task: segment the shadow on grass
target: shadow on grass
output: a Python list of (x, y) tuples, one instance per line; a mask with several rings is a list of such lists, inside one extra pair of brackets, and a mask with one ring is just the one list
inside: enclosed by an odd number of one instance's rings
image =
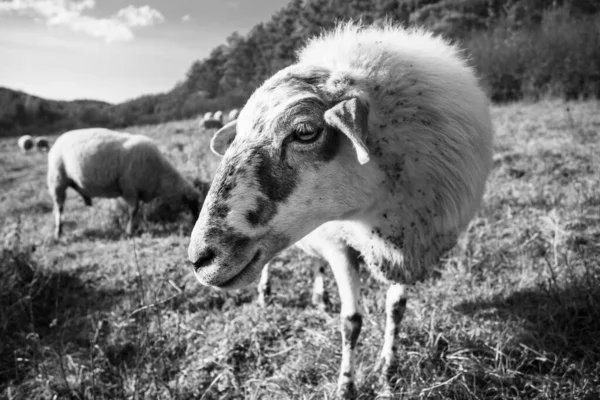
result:
[(550, 353), (559, 358), (565, 358), (591, 367), (600, 361), (600, 285), (575, 284), (565, 289), (549, 289), (543, 288), (522, 290), (506, 296), (500, 296), (485, 300), (462, 303), (455, 308), (459, 311), (480, 318), (515, 322), (523, 327), (523, 332), (515, 338), (517, 343), (521, 343), (538, 352)]
[(0, 255), (0, 393), (9, 382), (18, 383), (36, 371), (38, 362), (47, 357), (49, 353), (60, 354), (64, 347), (86, 349), (90, 347), (96, 324), (94, 314), (103, 310), (108, 310), (120, 294), (116, 291), (99, 290), (91, 284), (82, 281), (77, 275), (77, 271), (55, 271), (38, 266), (29, 253), (3, 249)]
[(72, 241), (77, 242), (93, 241), (97, 240), (110, 241), (119, 241), (127, 238), (123, 230), (119, 229), (111, 229), (89, 228), (85, 228), (81, 233), (77, 234), (72, 237)]

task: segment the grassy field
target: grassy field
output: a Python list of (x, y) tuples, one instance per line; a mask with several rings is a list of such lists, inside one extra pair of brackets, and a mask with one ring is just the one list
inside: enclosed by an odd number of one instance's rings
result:
[[(341, 338), (338, 328), (339, 298), (330, 272), (327, 281), (331, 305), (325, 313), (310, 306), (311, 263), (318, 262), (291, 248), (278, 256), (273, 270), (272, 295), (267, 309), (257, 307), (255, 287), (225, 294), (199, 285), (186, 261), (189, 236), (194, 222), (186, 213), (169, 217), (147, 206), (135, 238), (129, 239), (124, 235), (125, 211), (120, 201), (96, 199), (91, 209), (73, 192), (68, 192), (63, 239), (53, 241), (51, 203), (45, 187), (46, 157), (45, 153), (20, 154), (15, 139), (0, 140), (0, 399), (330, 399), (334, 396), (340, 358)], [(598, 399), (600, 390), (600, 102), (549, 102), (495, 107), (492, 112), (497, 133), (495, 162), (482, 209), (459, 245), (439, 264), (437, 276), (412, 287), (401, 335), (397, 376), (397, 398), (463, 399)], [(195, 120), (129, 129), (156, 138), (165, 152), (187, 177), (209, 181), (219, 160), (208, 151), (209, 133), (199, 131)], [(363, 271), (364, 322), (358, 348), (357, 385), (362, 399), (374, 398), (380, 383), (373, 367), (379, 353), (383, 333), (385, 288), (379, 286)]]

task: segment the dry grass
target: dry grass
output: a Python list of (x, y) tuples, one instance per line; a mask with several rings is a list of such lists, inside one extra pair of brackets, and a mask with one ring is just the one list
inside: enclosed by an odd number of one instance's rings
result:
[[(282, 399), (289, 398), (320, 399), (333, 397), (340, 359), (339, 300), (331, 275), (327, 283), (333, 305), (327, 314), (310, 307), (311, 259), (293, 249), (280, 255), (273, 271), (273, 296), (266, 310), (256, 307), (254, 287), (225, 294), (198, 285), (185, 261), (188, 239), (193, 222), (185, 213), (167, 220), (146, 218), (134, 240), (124, 237), (119, 202), (98, 199), (90, 210), (72, 191), (67, 195), (65, 236), (59, 243), (52, 240), (51, 206), (45, 187), (45, 154), (18, 154), (14, 139), (0, 141), (0, 240), (4, 240), (0, 260), (0, 398), (15, 399), (71, 398), (76, 399)], [(600, 396), (600, 199), (599, 150), (600, 102), (546, 102), (495, 107), (493, 111), (497, 135), (495, 164), (482, 209), (462, 241), (440, 265), (438, 276), (413, 287), (402, 331), (397, 391), (398, 398), (465, 399), (594, 399)], [(218, 161), (208, 150), (208, 134), (196, 130), (193, 120), (131, 129), (156, 138), (186, 176), (209, 180)], [(375, 397), (379, 377), (373, 366), (379, 351), (383, 330), (383, 298), (385, 291), (364, 274), (364, 325), (359, 346), (358, 387), (363, 399)]]

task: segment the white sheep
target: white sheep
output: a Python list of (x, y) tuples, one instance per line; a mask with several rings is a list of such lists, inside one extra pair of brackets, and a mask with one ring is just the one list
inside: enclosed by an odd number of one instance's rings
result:
[(398, 342), (397, 331), (407, 303), (405, 286), (423, 278), (455, 242), (478, 209), (491, 166), (493, 134), (487, 100), (465, 58), (456, 47), (424, 30), (342, 24), (332, 31), (311, 40), (299, 53), (299, 62), (276, 73), (254, 92), (236, 120), (215, 133), (210, 147), (223, 157), (192, 235), (188, 252), (199, 282), (222, 289), (241, 288), (258, 278), (264, 265), (283, 248), (300, 240), (316, 247), (331, 266), (341, 296), (342, 360), (337, 392), (344, 398), (355, 397), (354, 373), (355, 347), (362, 324), (359, 302), (359, 281), (356, 266), (359, 253), (374, 277), (388, 287), (386, 302), (386, 324), (381, 357), (384, 381), (383, 395), (391, 395), (394, 355)]
[(36, 147), (38, 151), (48, 151), (49, 149), (49, 140), (45, 137), (41, 136), (35, 138), (35, 147)]
[(203, 119), (204, 121), (209, 120), (213, 118), (213, 113), (211, 112), (206, 112), (203, 117)]
[(229, 112), (228, 117), (228, 122), (235, 120), (236, 120), (239, 114), (239, 109), (233, 109)]
[(213, 118), (212, 119), (221, 122), (219, 123), (223, 123), (223, 113), (220, 109), (213, 114)]
[(62, 230), (62, 215), (67, 188), (70, 187), (80, 194), (87, 206), (91, 206), (93, 197), (115, 198), (122, 197), (127, 202), (129, 210), (129, 219), (127, 227), (127, 234), (133, 234), (133, 221), (138, 209), (139, 201), (148, 202), (160, 196), (168, 202), (179, 202), (188, 206), (196, 218), (200, 204), (200, 193), (180, 175), (177, 170), (160, 151), (154, 141), (143, 135), (118, 132), (102, 128), (89, 128), (69, 131), (59, 137), (49, 151), (47, 182), (49, 191), (54, 203), (55, 233), (56, 238), (60, 237)]
[(28, 135), (23, 135), (25, 136), (21, 136), (18, 140), (18, 145), (22, 152), (27, 152), (31, 150), (34, 146), (34, 141), (32, 136)]

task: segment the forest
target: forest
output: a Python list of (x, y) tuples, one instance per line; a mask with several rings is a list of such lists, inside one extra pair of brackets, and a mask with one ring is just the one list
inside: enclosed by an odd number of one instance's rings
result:
[(246, 36), (233, 32), (224, 43), (214, 48), (206, 58), (195, 61), (189, 68), (185, 77), (166, 93), (145, 95), (119, 104), (110, 104), (93, 100), (55, 101), (44, 99), (13, 90), (0, 88), (0, 136), (53, 134), (71, 129), (94, 126), (117, 128), (134, 125), (152, 124), (195, 117), (209, 111), (241, 107), (255, 88), (271, 75), (294, 62), (296, 51), (307, 38), (333, 26), (338, 20), (360, 20), (365, 23), (380, 23), (391, 21), (407, 26), (424, 26), (460, 45), (467, 53), (491, 99), (495, 102), (506, 102), (524, 99), (536, 100), (543, 97), (582, 98), (600, 97), (600, 2), (595, 0), (292, 0), (268, 21), (256, 24)]

